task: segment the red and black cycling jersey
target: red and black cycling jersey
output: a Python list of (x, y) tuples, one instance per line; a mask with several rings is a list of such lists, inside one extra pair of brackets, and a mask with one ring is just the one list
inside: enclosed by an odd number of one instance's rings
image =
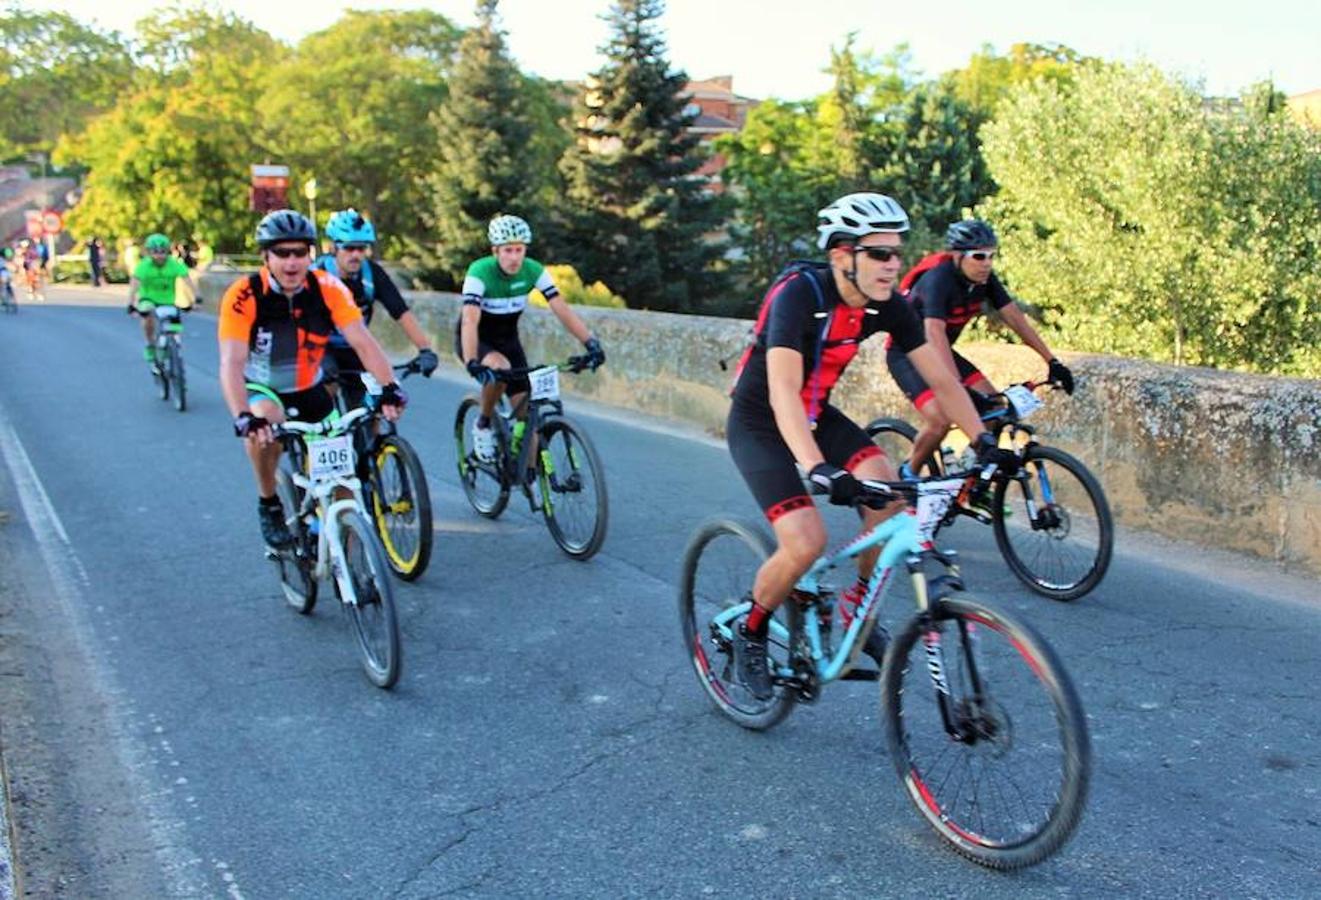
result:
[(923, 273), (913, 286), (909, 297), (920, 319), (944, 319), (948, 341), (952, 346), (968, 322), (980, 314), (983, 301), (989, 301), (993, 309), (1000, 309), (1012, 303), (1013, 299), (993, 272), (985, 284), (973, 283), (963, 275), (954, 259), (948, 259)]
[[(926, 343), (921, 324), (912, 307), (898, 298), (884, 302), (872, 301), (859, 308), (848, 306), (840, 295), (828, 269), (797, 268), (776, 281), (765, 296), (754, 329), (755, 338), (741, 358), (731, 393), (736, 402), (770, 406), (765, 352), (772, 347), (785, 347), (802, 353), (804, 373), (801, 397), (810, 422), (814, 422), (829, 398), (830, 391), (858, 351), (862, 341), (880, 332), (890, 333), (899, 348), (909, 351)], [(824, 332), (824, 343), (817, 347)]]

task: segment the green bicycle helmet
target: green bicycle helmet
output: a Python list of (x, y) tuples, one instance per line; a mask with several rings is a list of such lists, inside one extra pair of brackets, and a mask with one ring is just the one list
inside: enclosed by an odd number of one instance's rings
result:
[(147, 237), (144, 243), (144, 247), (148, 252), (157, 251), (162, 251), (169, 252), (171, 248), (171, 243), (169, 239), (165, 234), (159, 233), (153, 233)]

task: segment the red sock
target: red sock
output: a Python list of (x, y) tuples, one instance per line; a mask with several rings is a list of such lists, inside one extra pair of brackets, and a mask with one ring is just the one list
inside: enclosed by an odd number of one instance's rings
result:
[(745, 627), (750, 634), (764, 636), (768, 633), (771, 611), (754, 602), (751, 610), (748, 615)]

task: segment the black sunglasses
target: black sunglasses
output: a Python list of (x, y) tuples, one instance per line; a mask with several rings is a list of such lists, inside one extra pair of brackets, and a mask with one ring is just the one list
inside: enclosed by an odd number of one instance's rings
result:
[(849, 249), (855, 254), (862, 253), (872, 260), (884, 263), (896, 258), (902, 260), (902, 249), (896, 247), (882, 246), (865, 246), (855, 245)]
[(293, 247), (270, 247), (268, 251), (278, 258), (284, 259), (292, 257), (301, 259), (307, 257), (310, 252), (310, 248), (305, 245)]

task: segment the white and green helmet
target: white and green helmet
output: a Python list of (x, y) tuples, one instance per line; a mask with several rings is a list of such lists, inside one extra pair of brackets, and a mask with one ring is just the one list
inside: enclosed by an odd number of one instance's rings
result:
[(492, 246), (498, 246), (514, 243), (530, 244), (532, 240), (532, 230), (526, 221), (518, 216), (508, 215), (500, 215), (492, 219), (488, 227), (488, 233), (489, 241)]

